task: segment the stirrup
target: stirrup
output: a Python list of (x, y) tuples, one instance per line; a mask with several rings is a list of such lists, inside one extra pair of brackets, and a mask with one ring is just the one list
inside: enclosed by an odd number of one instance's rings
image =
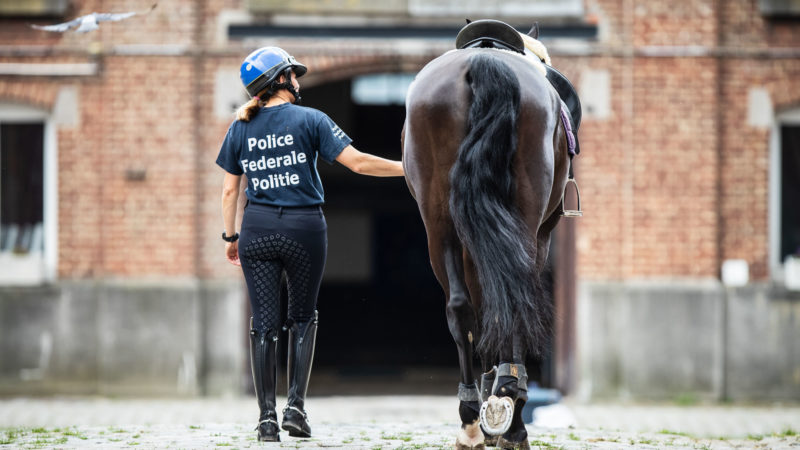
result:
[[(581, 207), (580, 193), (579, 190), (578, 185), (574, 177), (571, 177), (567, 179), (562, 196), (561, 203), (561, 207), (562, 211), (561, 216), (570, 218), (579, 217), (583, 215)], [(574, 184), (577, 201), (577, 210), (569, 210), (565, 209), (565, 196), (567, 188), (570, 183)]]

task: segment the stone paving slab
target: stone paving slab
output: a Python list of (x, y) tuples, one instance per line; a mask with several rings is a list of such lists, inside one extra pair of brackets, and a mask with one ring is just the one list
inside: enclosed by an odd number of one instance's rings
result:
[[(454, 397), (424, 396), (378, 396), (374, 397), (331, 397), (309, 398), (307, 404), (314, 434), (312, 439), (296, 439), (282, 433), (280, 443), (260, 443), (255, 440), (253, 417), (257, 414), (254, 398), (166, 400), (83, 398), (37, 399), (25, 398), (0, 400), (0, 448), (338, 448), (371, 449), (452, 448), (458, 427), (457, 402)], [(532, 449), (738, 449), (743, 448), (800, 450), (800, 407), (703, 407), (596, 405), (574, 405), (567, 403), (537, 409), (535, 424), (528, 427)], [(279, 406), (286, 401), (279, 398)]]

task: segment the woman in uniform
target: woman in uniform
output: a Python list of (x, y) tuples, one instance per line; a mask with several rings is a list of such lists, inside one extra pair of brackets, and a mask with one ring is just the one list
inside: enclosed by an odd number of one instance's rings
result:
[[(321, 207), (324, 201), (324, 193), (316, 165), (318, 157), (329, 163), (337, 161), (356, 173), (374, 176), (404, 176), (402, 164), (359, 151), (351, 145), (351, 140), (325, 113), (295, 104), (300, 100), (298, 79), (308, 70), (281, 48), (265, 47), (252, 52), (241, 65), (240, 77), (251, 99), (238, 110), (236, 119), (229, 128), (216, 161), (225, 171), (222, 199), (225, 251), (228, 261), (243, 268), (253, 313), (250, 332), (252, 369), (259, 410), (258, 437), (259, 441), (280, 441), (276, 409), (277, 345), (280, 328), (288, 330), (288, 392), (281, 425), (291, 436), (310, 437), (311, 433), (304, 404), (312, 364), (317, 326), (317, 297), (326, 258), (327, 242), (327, 226)], [(239, 234), (234, 230), (241, 175), (247, 178), (247, 201)], [(279, 297), (281, 278), (285, 272), (288, 288), (287, 320), (281, 324)]]

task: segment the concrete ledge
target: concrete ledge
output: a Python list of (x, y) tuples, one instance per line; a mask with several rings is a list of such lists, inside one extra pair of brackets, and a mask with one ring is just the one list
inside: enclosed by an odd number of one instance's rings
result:
[(640, 281), (629, 283), (583, 283), (579, 289), (577, 326), (578, 336), (579, 385), (576, 390), (582, 398), (648, 399), (747, 400), (800, 400), (800, 340), (800, 302), (782, 297), (768, 285), (751, 285), (738, 289), (725, 289), (719, 282), (677, 280), (673, 281)]
[(145, 286), (130, 282), (64, 282), (52, 286), (0, 289), (0, 394), (46, 394), (51, 393), (125, 395), (165, 395), (230, 394), (239, 393), (245, 362), (245, 349), (240, 338), (245, 333), (244, 300), (239, 284), (167, 283), (148, 282)]

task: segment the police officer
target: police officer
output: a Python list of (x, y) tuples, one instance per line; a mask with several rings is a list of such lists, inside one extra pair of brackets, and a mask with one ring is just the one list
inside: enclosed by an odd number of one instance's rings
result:
[[(241, 65), (240, 77), (251, 99), (238, 110), (237, 119), (230, 125), (216, 161), (225, 171), (222, 199), (225, 251), (228, 261), (243, 268), (253, 313), (250, 332), (252, 372), (260, 414), (257, 428), (259, 441), (280, 441), (276, 410), (277, 344), (280, 328), (288, 330), (288, 393), (281, 426), (290, 436), (310, 437), (311, 433), (304, 404), (312, 364), (317, 326), (316, 301), (326, 258), (327, 242), (327, 226), (321, 207), (324, 201), (323, 189), (316, 165), (318, 158), (330, 163), (337, 161), (356, 173), (374, 176), (404, 176), (402, 164), (359, 151), (351, 145), (351, 139), (325, 114), (317, 110), (296, 105), (300, 99), (298, 78), (308, 69), (281, 48), (265, 47), (251, 53)], [(247, 200), (240, 233), (235, 233), (235, 220), (241, 175), (247, 178)], [(288, 292), (287, 320), (281, 325), (279, 298), (281, 277), (286, 274)]]

